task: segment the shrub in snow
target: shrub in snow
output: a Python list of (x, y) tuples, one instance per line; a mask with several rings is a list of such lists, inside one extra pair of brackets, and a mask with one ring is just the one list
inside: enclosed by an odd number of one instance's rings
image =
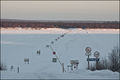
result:
[(97, 65), (95, 64), (97, 63), (95, 63), (90, 66), (90, 70), (92, 71), (99, 70), (104, 70), (108, 68), (108, 63), (106, 59), (103, 59), (99, 61)]
[(114, 47), (112, 51), (109, 55), (110, 66), (109, 69), (115, 72), (115, 71), (120, 72), (120, 49), (117, 45), (116, 47)]
[[(120, 53), (120, 49), (117, 45), (116, 48), (115, 46), (110, 54), (109, 53), (108, 60), (107, 59), (103, 59), (98, 62), (97, 67), (96, 64), (91, 65), (90, 68), (91, 71), (99, 70), (103, 70), (108, 69), (114, 71), (112, 72), (118, 71), (116, 72), (120, 72), (120, 55), (119, 51)], [(109, 62), (108, 63), (108, 61), (109, 61)]]
[(95, 71), (96, 69), (96, 68), (95, 64), (91, 65), (90, 64), (90, 69), (91, 71)]

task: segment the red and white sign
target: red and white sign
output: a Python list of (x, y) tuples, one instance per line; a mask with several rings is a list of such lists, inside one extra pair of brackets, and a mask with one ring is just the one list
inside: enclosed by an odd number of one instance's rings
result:
[(57, 54), (55, 53), (57, 52), (53, 51), (53, 55)]
[(91, 51), (91, 48), (90, 47), (86, 47), (85, 51), (88, 53), (92, 52)]
[(85, 51), (86, 51), (85, 55), (87, 56), (91, 55), (91, 53), (92, 49), (90, 47), (86, 47)]

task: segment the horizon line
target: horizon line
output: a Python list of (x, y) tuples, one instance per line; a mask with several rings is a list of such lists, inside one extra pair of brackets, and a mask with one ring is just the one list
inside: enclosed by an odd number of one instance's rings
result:
[(86, 20), (82, 19), (84, 20), (80, 19), (82, 20), (75, 19), (77, 20), (74, 19), (74, 20), (69, 19), (71, 20), (67, 19), (44, 19), (46, 20), (42, 19), (43, 20), (35, 19), (22, 19), (10, 18), (6, 19), (8, 18), (3, 18), (5, 19), (0, 19), (1, 20), (19, 20), (23, 21), (21, 20), (26, 21), (91, 21), (95, 22), (93, 21), (97, 22), (95, 21), (102, 22), (111, 22), (116, 21), (114, 22), (119, 22), (120, 20), (94, 20), (92, 19)]

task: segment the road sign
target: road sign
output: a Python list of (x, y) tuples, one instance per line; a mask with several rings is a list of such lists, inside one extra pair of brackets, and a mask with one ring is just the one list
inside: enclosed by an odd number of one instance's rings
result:
[(86, 53), (91, 53), (91, 48), (90, 47), (86, 47), (86, 50), (85, 48)]
[(53, 55), (57, 54), (55, 53), (57, 52), (53, 51)]
[(97, 59), (98, 58), (100, 54), (97, 50), (95, 53), (94, 51), (94, 55)]
[(86, 56), (90, 56), (92, 54), (90, 53), (85, 53)]
[(87, 58), (87, 61), (99, 61), (99, 58)]
[(57, 58), (52, 58), (52, 62), (57, 62)]

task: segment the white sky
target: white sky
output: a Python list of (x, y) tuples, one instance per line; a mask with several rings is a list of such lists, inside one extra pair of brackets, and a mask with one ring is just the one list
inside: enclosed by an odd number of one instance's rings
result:
[(110, 20), (119, 20), (119, 1), (1, 1), (1, 18), (6, 19), (26, 19), (43, 20)]

